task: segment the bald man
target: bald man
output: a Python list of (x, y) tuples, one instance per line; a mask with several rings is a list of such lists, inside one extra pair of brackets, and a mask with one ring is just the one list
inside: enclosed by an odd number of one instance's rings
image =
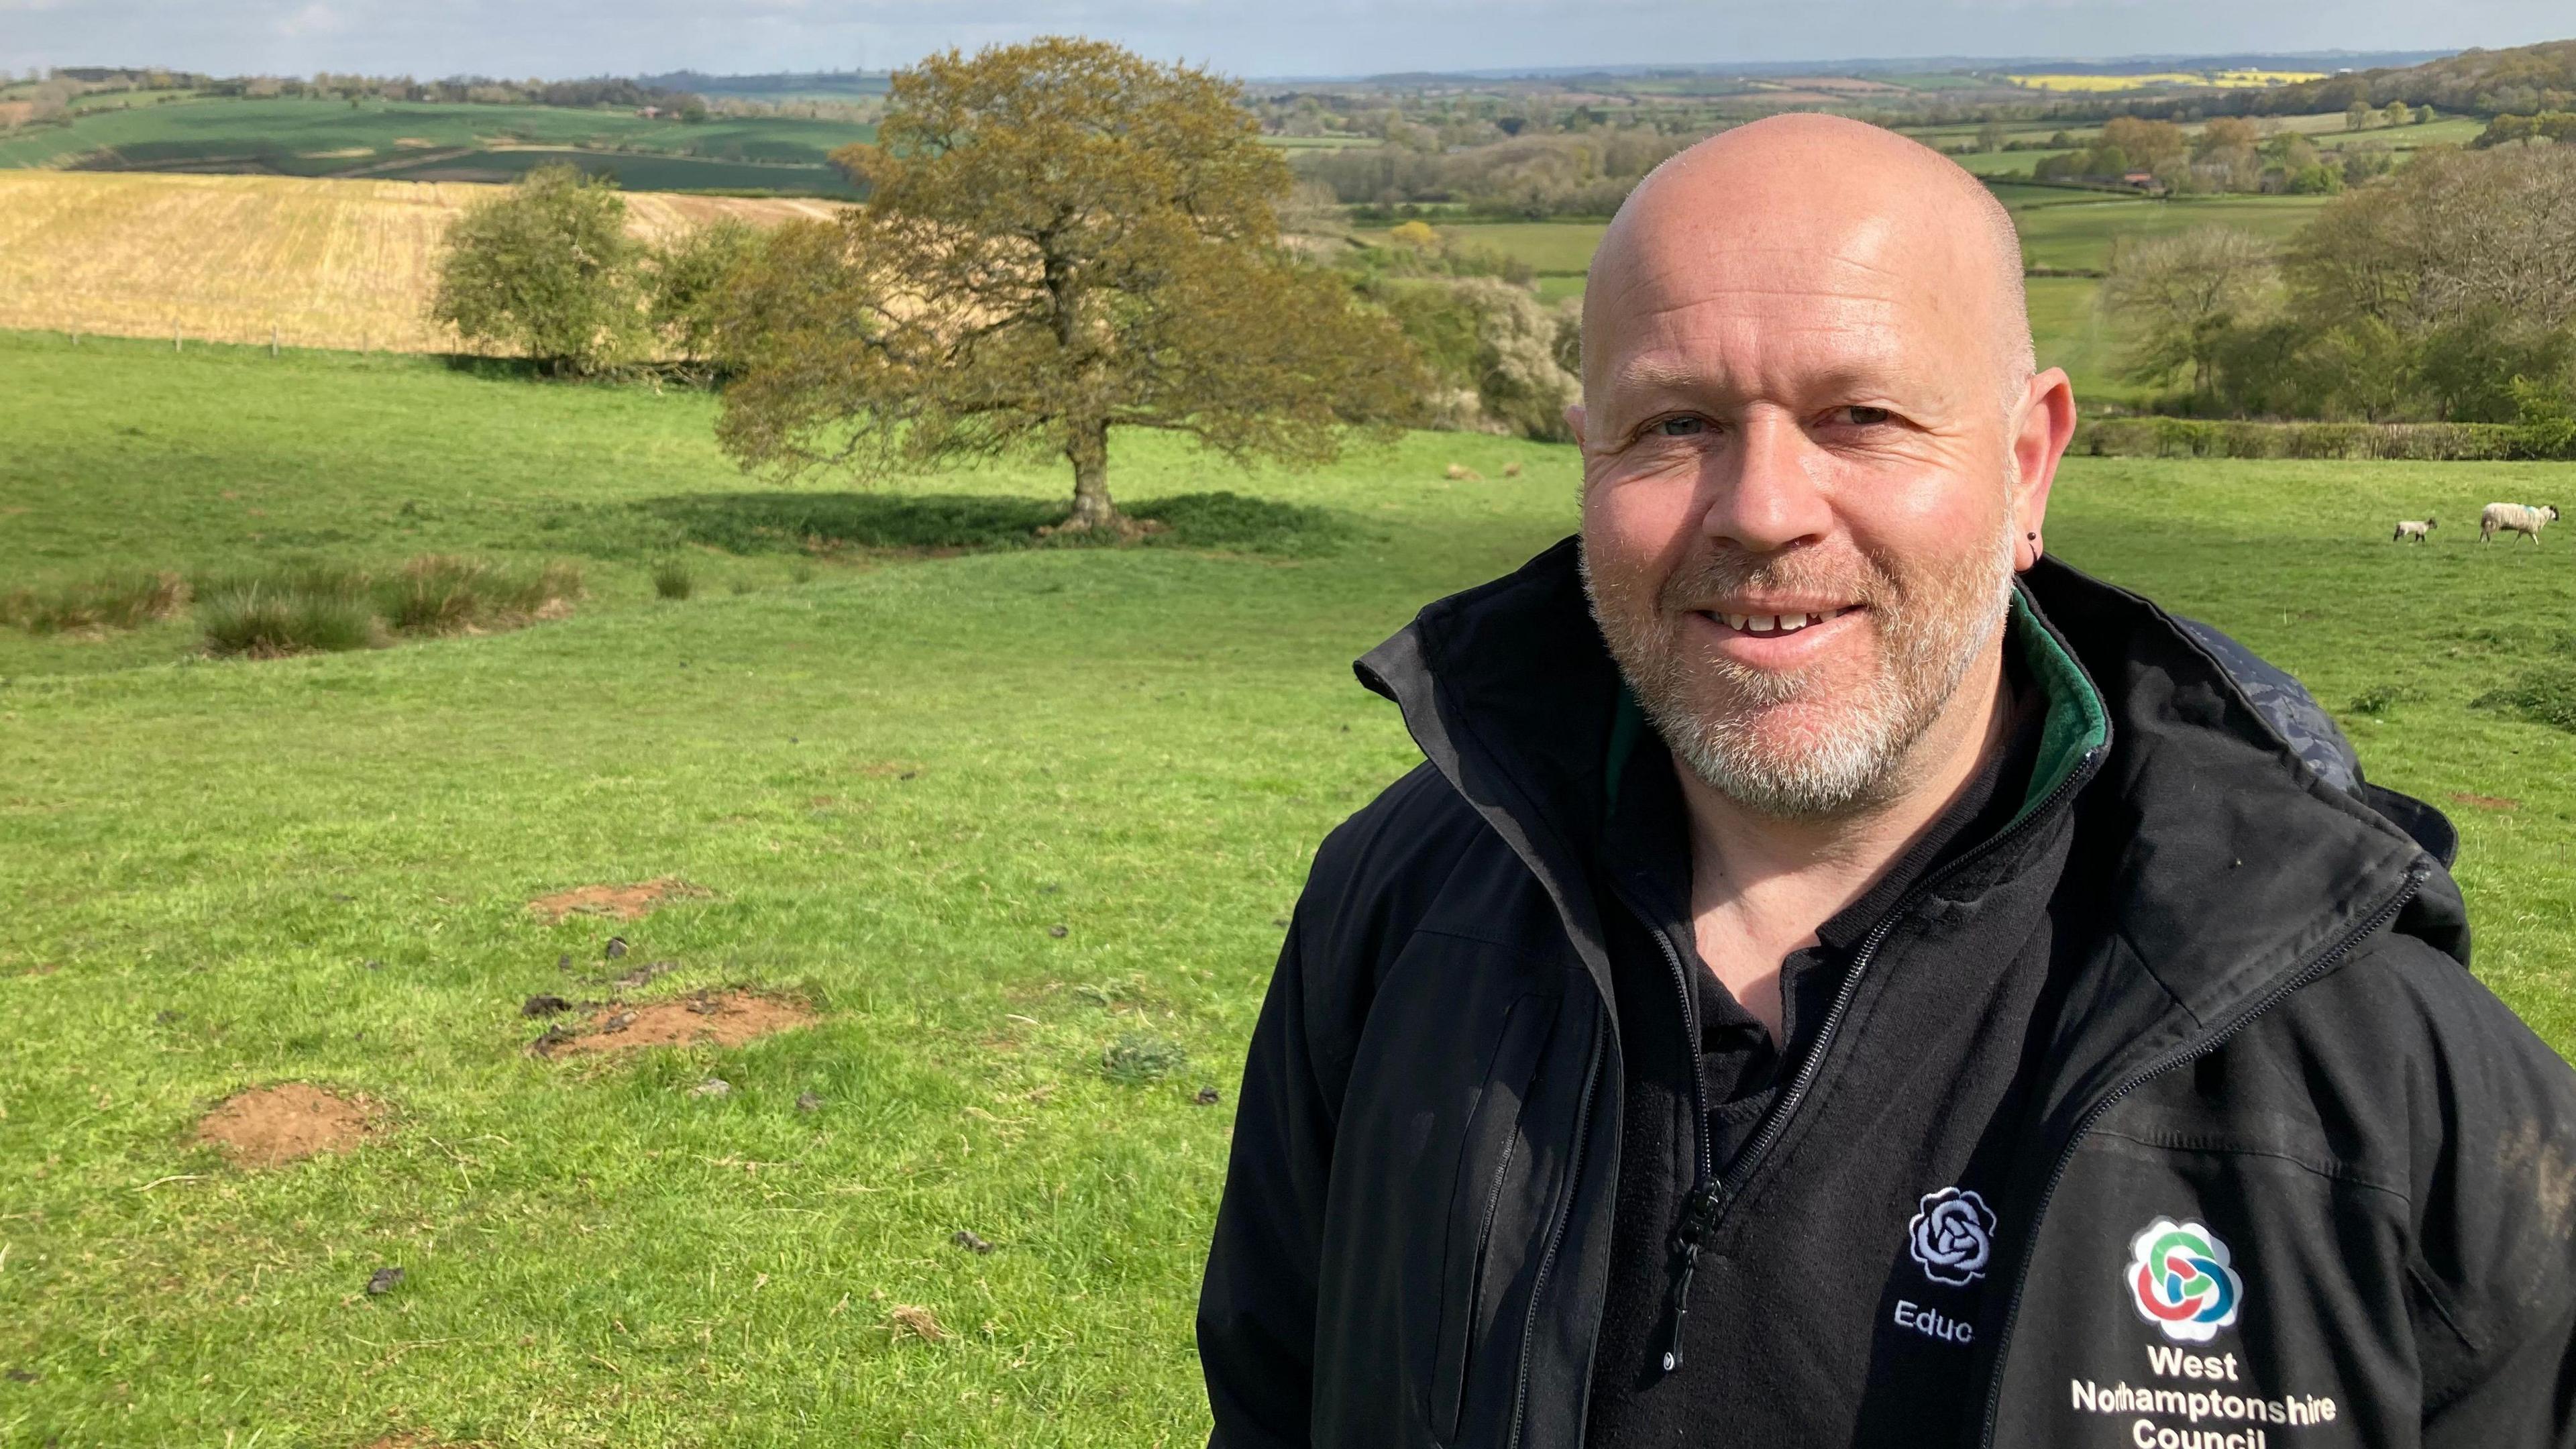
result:
[(2340, 735), (2291, 680), (2223, 637), (2048, 558), (2046, 504), (2076, 413), (2066, 375), (2034, 367), (2010, 219), (1972, 177), (1914, 142), (1838, 118), (1780, 117), (1728, 132), (1674, 158), (1635, 190), (1602, 242), (1585, 298), (1581, 532), (1507, 577), (1434, 604), (1358, 666), (1396, 704), (1427, 758), (1320, 848), (1252, 1041), (1198, 1321), (1217, 1446), (2130, 1445), (2185, 1449), (2568, 1444), (2576, 1378), (2576, 1076), (2471, 977), (2449, 825), (2427, 806), (2364, 781)]

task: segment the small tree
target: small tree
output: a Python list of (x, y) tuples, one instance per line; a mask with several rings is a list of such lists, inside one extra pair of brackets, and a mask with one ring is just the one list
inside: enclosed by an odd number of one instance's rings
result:
[(704, 378), (717, 351), (721, 316), (729, 285), (760, 251), (760, 233), (745, 223), (732, 217), (722, 217), (684, 232), (651, 251), (646, 261), (650, 290), (649, 321), (666, 354), (682, 372)]
[(556, 375), (593, 373), (635, 357), (644, 344), (646, 324), (638, 289), (637, 264), (640, 250), (625, 232), (625, 208), (612, 177), (589, 178), (568, 164), (536, 167), (509, 190), (471, 207), (450, 226), (430, 314), (469, 341), (500, 344), (541, 362)]
[(2266, 294), (2274, 264), (2262, 240), (2239, 229), (2207, 224), (2170, 237), (2142, 241), (2122, 249), (2103, 286), (2102, 302), (2132, 336), (2125, 371), (2138, 381), (2155, 382), (2186, 372), (2195, 393), (2208, 394), (2212, 385), (2212, 367), (2231, 327), (2246, 317)]
[(743, 375), (727, 392), (718, 441), (747, 467), (839, 467), (865, 477), (1020, 449), (1060, 453), (1075, 475), (1070, 530), (1118, 524), (1106, 477), (1112, 426), (1177, 429), (1225, 455), (1314, 463), (1334, 456), (1349, 423), (1390, 424), (1416, 407), (1425, 379), (1390, 321), (1354, 308), (1345, 282), (1298, 264), (1279, 247), (1276, 209), (1292, 178), (1231, 85), (1199, 69), (1155, 65), (1111, 44), (1050, 37), (964, 56), (952, 51), (895, 76), (878, 143), (844, 148), (834, 159), (871, 194), (833, 226), (782, 227), (735, 295), (725, 340)]

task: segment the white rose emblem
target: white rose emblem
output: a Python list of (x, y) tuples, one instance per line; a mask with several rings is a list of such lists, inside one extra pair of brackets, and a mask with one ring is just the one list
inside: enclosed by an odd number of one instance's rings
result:
[(1989, 1264), (1996, 1218), (1976, 1192), (1947, 1187), (1924, 1196), (1909, 1226), (1910, 1254), (1930, 1280), (1949, 1286), (1966, 1287), (1983, 1276)]

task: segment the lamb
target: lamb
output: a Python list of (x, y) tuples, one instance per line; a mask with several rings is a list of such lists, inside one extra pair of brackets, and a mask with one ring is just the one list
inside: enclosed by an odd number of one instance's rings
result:
[(2555, 505), (2529, 505), (2495, 502), (2485, 506), (2481, 514), (2481, 542), (2490, 542), (2499, 530), (2526, 534), (2536, 545), (2542, 528), (2548, 522), (2557, 520), (2560, 512)]
[(2420, 520), (2402, 520), (2396, 523), (2392, 541), (2429, 542), (2429, 533), (2437, 526), (2437, 520), (2430, 516)]

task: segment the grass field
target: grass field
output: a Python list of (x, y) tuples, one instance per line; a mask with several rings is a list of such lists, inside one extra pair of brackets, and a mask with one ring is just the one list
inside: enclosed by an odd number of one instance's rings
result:
[(384, 174), (427, 158), (493, 157), (526, 146), (695, 158), (707, 162), (773, 164), (766, 182), (731, 179), (739, 167), (693, 173), (683, 168), (667, 169), (653, 185), (672, 188), (688, 177), (699, 186), (720, 188), (813, 186), (846, 195), (846, 187), (821, 165), (832, 149), (873, 136), (870, 126), (782, 117), (716, 118), (697, 124), (640, 117), (623, 110), (372, 102), (362, 106), (323, 100), (202, 98), (92, 110), (62, 127), (39, 127), (0, 137), (0, 167), (88, 165), (137, 170), (254, 171), (307, 176)]
[[(417, 182), (0, 170), (0, 326), (170, 339), (174, 325), (192, 341), (267, 342), (274, 328), (286, 345), (426, 351), (453, 349), (457, 341), (425, 320), (440, 241), (456, 213), (489, 189)], [(647, 236), (722, 213), (761, 222), (830, 214), (825, 201), (639, 194), (627, 197), (631, 224)]]
[[(2283, 240), (2313, 216), (2326, 197), (2225, 197), (2154, 200), (2005, 182), (1992, 188), (2012, 211), (2030, 264), (2043, 268), (2098, 271), (2106, 266), (2117, 239), (2169, 235), (2204, 223), (2241, 227), (2273, 241)], [(2091, 279), (2034, 277), (2026, 283), (2035, 341), (2044, 363), (2067, 367), (2083, 400), (2134, 403), (2141, 390), (2112, 376), (2116, 347), (2093, 306), (2099, 283)], [(1584, 271), (1605, 227), (1599, 222), (1464, 223), (1456, 228), (1465, 240), (1523, 260), (1535, 270), (1540, 297), (1550, 302), (1582, 294)], [(1384, 228), (1359, 232), (1361, 236), (1382, 240)]]
[[(1416, 758), (1390, 707), (1352, 684), (1346, 664), (1432, 597), (1508, 568), (1570, 526), (1576, 463), (1564, 448), (1431, 434), (1309, 476), (1242, 476), (1154, 438), (1119, 438), (1112, 482), (1128, 500), (1228, 488), (1331, 512), (1346, 524), (1338, 549), (1235, 554), (1162, 547), (811, 558), (765, 540), (757, 521), (863, 504), (915, 517), (1056, 503), (1060, 469), (1006, 467), (855, 500), (743, 480), (712, 452), (707, 398), (489, 380), (421, 359), (99, 344), (0, 334), (0, 548), (13, 586), (76, 581), (104, 568), (386, 563), (427, 551), (582, 563), (592, 591), (571, 618), (508, 633), (261, 664), (199, 660), (184, 622), (95, 639), (0, 637), (0, 1093), (0, 1440), (31, 1444), (414, 1445), (1184, 1445), (1205, 1436), (1188, 1322), (1246, 1034), (1313, 842)], [(2460, 821), (2480, 972), (2563, 1050), (2576, 1041), (2576, 798), (2566, 735), (2468, 705), (2561, 647), (2576, 587), (2569, 547), (2389, 546), (2386, 519), (2576, 492), (2570, 467), (2073, 461), (2061, 479), (2049, 539), (2058, 553), (2240, 634), (2345, 714), (2372, 777), (2440, 802)], [(661, 1000), (725, 985), (793, 995), (820, 1021), (746, 1045), (540, 1060), (524, 998)], [(264, 1172), (229, 1165), (193, 1138), (198, 1116), (237, 1088), (298, 1080), (368, 1097), (381, 1115), (363, 1147)], [(707, 892), (637, 921), (543, 924), (525, 903), (572, 887), (667, 877)], [(1159, 1081), (1113, 1081), (1101, 1064), (1123, 1040), (1187, 1059)], [(679, 557), (704, 581), (689, 602), (655, 601), (649, 575)], [(675, 968), (637, 988), (606, 980), (641, 961)], [(946, 1330), (937, 1343), (896, 1328), (918, 1308)], [(1496, 482), (1442, 482), (1453, 460)]]

